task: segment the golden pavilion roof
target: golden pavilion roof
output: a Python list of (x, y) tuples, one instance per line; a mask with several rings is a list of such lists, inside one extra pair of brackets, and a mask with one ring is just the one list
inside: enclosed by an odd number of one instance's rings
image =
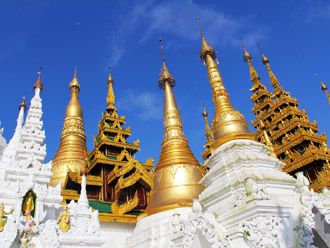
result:
[[(271, 83), (274, 88), (274, 94), (270, 94), (265, 88), (253, 87), (253, 94), (251, 98), (254, 103), (253, 112), (256, 116), (256, 120), (252, 122), (257, 131), (257, 139), (261, 142), (271, 147), (270, 155), (276, 155), (285, 165), (282, 170), (293, 175), (299, 171), (303, 171), (310, 181), (313, 189), (318, 191), (321, 186), (316, 182), (328, 182), (321, 178), (326, 175), (324, 167), (330, 159), (330, 155), (326, 143), (326, 136), (318, 134), (319, 130), (316, 121), (312, 122), (308, 119), (306, 111), (298, 109), (299, 103), (297, 99), (290, 96), (290, 94), (282, 88), (278, 79), (271, 68), (269, 59), (262, 53), (261, 57), (263, 63), (266, 67)], [(252, 65), (251, 58), (253, 58), (244, 50), (244, 59), (248, 62), (250, 70), (250, 78), (253, 83), (260, 82), (260, 78), (256, 76), (255, 70)], [(323, 186), (330, 187), (330, 184), (323, 184)]]

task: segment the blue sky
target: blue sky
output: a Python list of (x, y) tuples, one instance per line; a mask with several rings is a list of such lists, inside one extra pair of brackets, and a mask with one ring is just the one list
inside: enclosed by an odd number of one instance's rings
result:
[(201, 115), (203, 100), (211, 116), (213, 116), (213, 107), (206, 69), (199, 60), (200, 37), (193, 19), (198, 16), (207, 39), (217, 51), (224, 82), (234, 106), (241, 111), (249, 122), (253, 119), (248, 67), (243, 61), (239, 38), (243, 38), (254, 59), (254, 64), (264, 84), (270, 87), (265, 68), (261, 63), (256, 44), (259, 43), (271, 61), (272, 67), (281, 82), (283, 87), (299, 100), (301, 106), (306, 109), (310, 119), (318, 121), (320, 130), (330, 135), (330, 107), (315, 77), (317, 72), (330, 88), (330, 2), (317, 0), (313, 1), (302, 0), (274, 1), (241, 1), (237, 0), (215, 1), (194, 1), (190, 0), (170, 1), (67, 1), (10, 1), (0, 0), (0, 81), (1, 85), (0, 98), (0, 119), (5, 130), (4, 135), (8, 141), (13, 133), (18, 112), (17, 108), (22, 96), (26, 96), (29, 102), (33, 93), (32, 88), (39, 66), (44, 65), (42, 80), (45, 88), (42, 94), (47, 148), (47, 161), (52, 159), (58, 146), (66, 108), (69, 98), (68, 85), (72, 78), (74, 66), (77, 65), (78, 76), (81, 87), (80, 99), (83, 109), (88, 148), (92, 149), (93, 136), (97, 133), (97, 124), (105, 107), (107, 67), (111, 65), (115, 84), (116, 101), (120, 114), (126, 115), (127, 121), (132, 130), (132, 140), (139, 138), (141, 142), (141, 150), (136, 156), (143, 161), (151, 155), (156, 161), (159, 155), (163, 132), (162, 121), (163, 93), (157, 86), (161, 62), (159, 52), (158, 36), (162, 35), (165, 41), (165, 50), (168, 66), (176, 80), (175, 95), (182, 115), (184, 131), (195, 155), (200, 161), (204, 142), (204, 127)]

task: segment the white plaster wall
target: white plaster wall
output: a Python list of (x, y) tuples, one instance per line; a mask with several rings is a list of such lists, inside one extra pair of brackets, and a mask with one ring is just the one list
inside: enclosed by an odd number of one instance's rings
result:
[(101, 222), (101, 231), (100, 233), (101, 237), (105, 242), (105, 244), (101, 247), (107, 248), (111, 247), (112, 248), (125, 248), (126, 239), (132, 234), (134, 227), (135, 229), (135, 224), (117, 223)]

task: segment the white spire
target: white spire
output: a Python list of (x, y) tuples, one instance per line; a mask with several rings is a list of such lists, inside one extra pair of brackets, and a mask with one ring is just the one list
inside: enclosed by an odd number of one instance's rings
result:
[(17, 149), (21, 140), (21, 133), (23, 125), (24, 119), (24, 112), (26, 107), (25, 100), (23, 97), (23, 101), (20, 105), (19, 108), (19, 112), (17, 120), (17, 124), (15, 130), (15, 131), (11, 139), (8, 144), (8, 145), (4, 150), (3, 155), (0, 161), (5, 163), (15, 159), (16, 153), (17, 153)]
[(31, 101), (29, 109), (27, 115), (25, 123), (22, 129), (21, 140), (17, 153), (17, 159), (22, 162), (21, 166), (30, 166), (34, 167), (42, 164), (45, 158), (46, 154), (46, 145), (44, 145), (45, 133), (43, 129), (42, 113), (42, 101), (40, 97), (40, 88), (35, 86), (35, 94)]
[(86, 175), (84, 171), (82, 174), (81, 184), (81, 188), (80, 195), (78, 202), (78, 206), (82, 206), (88, 208), (89, 208), (89, 202), (87, 197), (86, 184)]
[[(1, 160), (4, 150), (5, 149), (7, 145), (6, 140), (3, 136), (3, 128), (0, 128), (0, 160)], [(1, 126), (1, 121), (0, 124)]]

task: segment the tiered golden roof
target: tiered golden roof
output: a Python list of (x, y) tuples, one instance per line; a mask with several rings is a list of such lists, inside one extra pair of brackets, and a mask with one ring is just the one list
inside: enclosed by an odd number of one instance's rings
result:
[(213, 97), (213, 101), (215, 105), (215, 110), (214, 117), (212, 121), (212, 129), (213, 133), (214, 141), (212, 145), (213, 149), (215, 149), (225, 142), (236, 139), (255, 139), (255, 134), (248, 132), (248, 124), (241, 113), (235, 109), (233, 107), (229, 99), (229, 95), (224, 86), (220, 71), (219, 70), (217, 65), (216, 54), (215, 50), (208, 43), (202, 34), (202, 43), (200, 55), (201, 60), (203, 61), (207, 68), (209, 79), (211, 85)]
[(213, 136), (212, 133), (211, 129), (209, 125), (208, 116), (208, 114), (205, 107), (203, 107), (203, 112), (202, 114), (205, 126), (205, 133), (206, 141), (204, 146), (204, 150), (202, 154), (203, 159), (207, 159), (211, 154), (213, 150), (212, 149)]
[[(319, 177), (318, 174), (328, 163), (330, 156), (327, 146), (326, 136), (317, 134), (319, 130), (316, 122), (310, 122), (308, 118), (305, 110), (300, 110), (298, 101), (290, 96), (290, 94), (281, 87), (280, 82), (271, 68), (269, 59), (262, 53), (262, 62), (266, 67), (271, 83), (275, 89), (273, 94), (267, 91), (266, 87), (252, 87), (253, 94), (251, 98), (254, 103), (253, 111), (256, 116), (256, 120), (252, 122), (257, 131), (257, 139), (261, 142), (271, 147), (279, 159), (283, 161), (286, 165), (281, 169), (284, 171), (293, 175), (299, 171), (303, 171), (310, 181), (313, 189), (318, 190), (321, 188), (315, 185), (317, 181), (325, 183), (325, 180), (315, 180)], [(246, 50), (244, 50), (244, 59), (248, 62), (250, 70), (250, 77), (255, 86), (258, 80), (261, 85), (260, 79), (257, 75), (251, 63), (251, 56), (246, 55)], [(323, 184), (322, 187), (330, 186), (330, 182), (328, 185)]]
[(85, 162), (85, 158), (88, 152), (86, 146), (86, 138), (83, 121), (83, 114), (78, 95), (80, 90), (80, 85), (78, 81), (76, 70), (75, 69), (73, 79), (70, 84), (70, 88), (71, 96), (69, 103), (66, 110), (66, 114), (59, 147), (53, 159), (52, 165), (52, 169), (53, 175), (50, 184), (54, 186), (61, 182), (63, 188), (68, 172), (76, 172), (80, 173), (81, 169)]
[[(138, 215), (144, 212), (148, 203), (148, 196), (151, 189), (151, 179), (153, 168), (153, 161), (151, 157), (144, 163), (139, 162), (135, 157), (135, 153), (140, 150), (139, 139), (130, 144), (126, 139), (131, 135), (131, 131), (129, 127), (123, 127), (125, 123), (125, 116), (119, 116), (117, 110), (115, 103), (115, 96), (113, 88), (114, 81), (110, 73), (107, 81), (108, 87), (108, 91), (106, 99), (106, 110), (102, 113), (102, 118), (98, 124), (98, 133), (94, 138), (94, 147), (89, 156), (89, 161), (87, 181), (87, 190), (90, 206), (100, 211), (99, 217), (101, 221), (112, 222), (135, 223)], [(79, 189), (81, 180), (81, 176), (76, 172), (70, 172), (64, 184), (65, 190), (62, 194), (66, 201), (79, 199)]]
[(187, 141), (182, 129), (182, 124), (180, 115), (172, 89), (175, 83), (174, 79), (167, 68), (165, 61), (163, 57), (161, 73), (159, 81), (159, 85), (164, 91), (164, 122), (164, 135), (162, 143), (161, 153), (153, 177), (153, 187), (150, 196), (150, 201), (146, 213), (152, 214), (174, 208), (185, 207), (191, 207), (193, 199), (197, 198), (203, 189), (203, 186), (199, 182), (204, 175), (196, 159), (190, 149)]

